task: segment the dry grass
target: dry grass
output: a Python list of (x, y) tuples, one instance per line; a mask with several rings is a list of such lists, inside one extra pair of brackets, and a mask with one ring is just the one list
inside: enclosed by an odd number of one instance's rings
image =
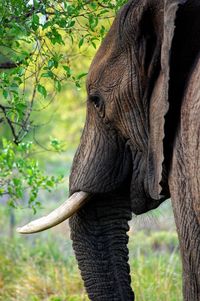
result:
[[(0, 301), (84, 301), (88, 300), (86, 296), (76, 263), (71, 248), (71, 244), (65, 242), (63, 237), (60, 239), (58, 235), (55, 237), (47, 237), (33, 242), (23, 239), (11, 240), (5, 239), (1, 241), (0, 252)], [(179, 256), (177, 249), (177, 238), (175, 233), (161, 232), (150, 235), (144, 232), (138, 232), (133, 239), (130, 239), (130, 262), (132, 274), (132, 282), (138, 301), (181, 301), (181, 272)]]

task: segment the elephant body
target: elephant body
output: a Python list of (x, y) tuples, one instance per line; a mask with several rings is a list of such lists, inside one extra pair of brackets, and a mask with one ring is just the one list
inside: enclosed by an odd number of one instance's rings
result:
[(132, 213), (141, 214), (155, 208), (171, 196), (180, 243), (183, 266), (183, 289), (184, 301), (200, 301), (200, 58), (200, 1), (194, 0), (131, 0), (121, 9), (105, 39), (99, 49), (91, 65), (87, 80), (87, 117), (80, 144), (74, 159), (70, 179), (70, 193), (81, 191), (89, 192), (92, 196), (86, 205), (70, 218), (71, 236), (75, 252), (89, 298), (93, 301), (134, 301), (134, 294), (130, 285), (130, 269), (128, 263), (128, 222), (131, 218)]
[(194, 71), (192, 72), (182, 105), (181, 112), (181, 123), (177, 135), (175, 143), (175, 149), (173, 154), (172, 167), (170, 177), (170, 189), (177, 228), (179, 237), (183, 266), (183, 287), (184, 301), (196, 300), (200, 301), (200, 138), (200, 65), (200, 57), (196, 62)]

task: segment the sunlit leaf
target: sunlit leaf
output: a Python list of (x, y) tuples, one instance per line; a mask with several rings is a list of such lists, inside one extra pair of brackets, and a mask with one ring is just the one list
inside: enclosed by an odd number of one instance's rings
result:
[(46, 99), (47, 93), (46, 88), (42, 85), (40, 84), (38, 84), (37, 87), (38, 92), (44, 96)]

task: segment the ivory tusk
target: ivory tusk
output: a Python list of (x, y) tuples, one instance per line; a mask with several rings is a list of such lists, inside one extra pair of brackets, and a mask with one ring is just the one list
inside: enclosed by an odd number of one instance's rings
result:
[(75, 193), (67, 200), (60, 206), (46, 216), (40, 218), (33, 221), (29, 223), (24, 226), (20, 227), (17, 228), (16, 231), (22, 234), (29, 234), (39, 232), (48, 229), (57, 225), (61, 223), (67, 219), (71, 216), (83, 206), (88, 199), (90, 195), (90, 194), (81, 191)]

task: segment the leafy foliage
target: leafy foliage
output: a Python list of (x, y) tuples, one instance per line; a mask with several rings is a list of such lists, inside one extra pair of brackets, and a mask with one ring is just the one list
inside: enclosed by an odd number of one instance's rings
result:
[(31, 151), (33, 151), (33, 147), (32, 143), (28, 142), (24, 143), (23, 142), (17, 145), (4, 139), (3, 140), (3, 147), (0, 151), (0, 182), (1, 180), (0, 196), (9, 195), (9, 205), (15, 207), (19, 199), (25, 200), (27, 197), (27, 190), (28, 192), (28, 202), (29, 206), (36, 210), (36, 206), (40, 205), (40, 201), (36, 200), (38, 195), (39, 189), (44, 189), (50, 191), (62, 180), (62, 176), (57, 177), (51, 176), (51, 177), (44, 175), (42, 171), (39, 169), (38, 162), (30, 157)]
[[(30, 192), (29, 203), (34, 204), (40, 188), (47, 189), (56, 185), (58, 181), (55, 177), (50, 179), (43, 175), (38, 166), (37, 161), (30, 158), (30, 149), (36, 149), (36, 145), (42, 147), (41, 143), (37, 143), (36, 132), (42, 132), (39, 124), (43, 120), (44, 112), (50, 105), (55, 112), (54, 102), (57, 94), (61, 95), (66, 88), (80, 89), (82, 81), (87, 74), (87, 69), (84, 70), (84, 62), (104, 37), (110, 25), (115, 14), (125, 1), (119, 0), (88, 1), (84, 0), (73, 1), (35, 0), (31, 1), (23, 0), (6, 0), (0, 2), (0, 20), (1, 24), (0, 35), (0, 122), (1, 126), (0, 132), (4, 138), (0, 143), (2, 149), (0, 155), (1, 164), (0, 181), (2, 182), (1, 195), (5, 193), (10, 194), (10, 204), (14, 205), (18, 199), (23, 198), (23, 192), (28, 186)], [(50, 145), (50, 150), (61, 152), (63, 147), (58, 138), (52, 138)], [(80, 130), (78, 127), (72, 131), (74, 136), (79, 135)], [(48, 137), (42, 139), (47, 143)], [(55, 133), (49, 133), (52, 137)]]
[(7, 0), (1, 3), (0, 9), (1, 13), (0, 18), (1, 22), (0, 41), (1, 69), (3, 70), (0, 75), (0, 86), (2, 93), (3, 99), (0, 107), (6, 121), (12, 132), (15, 143), (20, 143), (34, 125), (31, 119), (31, 114), (32, 110), (41, 108), (39, 104), (39, 98), (42, 97), (46, 98), (52, 94), (47, 84), (51, 83), (53, 87), (53, 94), (60, 92), (64, 83), (71, 81), (80, 89), (80, 81), (87, 73), (82, 71), (78, 74), (74, 73), (72, 68), (74, 59), (81, 53), (87, 53), (89, 46), (96, 48), (96, 44), (104, 37), (106, 30), (105, 19), (109, 20), (125, 1), (119, 0), (116, 1), (106, 0), (100, 2), (96, 1), (54, 1), (50, 0), (42, 1), (15, 1)]

